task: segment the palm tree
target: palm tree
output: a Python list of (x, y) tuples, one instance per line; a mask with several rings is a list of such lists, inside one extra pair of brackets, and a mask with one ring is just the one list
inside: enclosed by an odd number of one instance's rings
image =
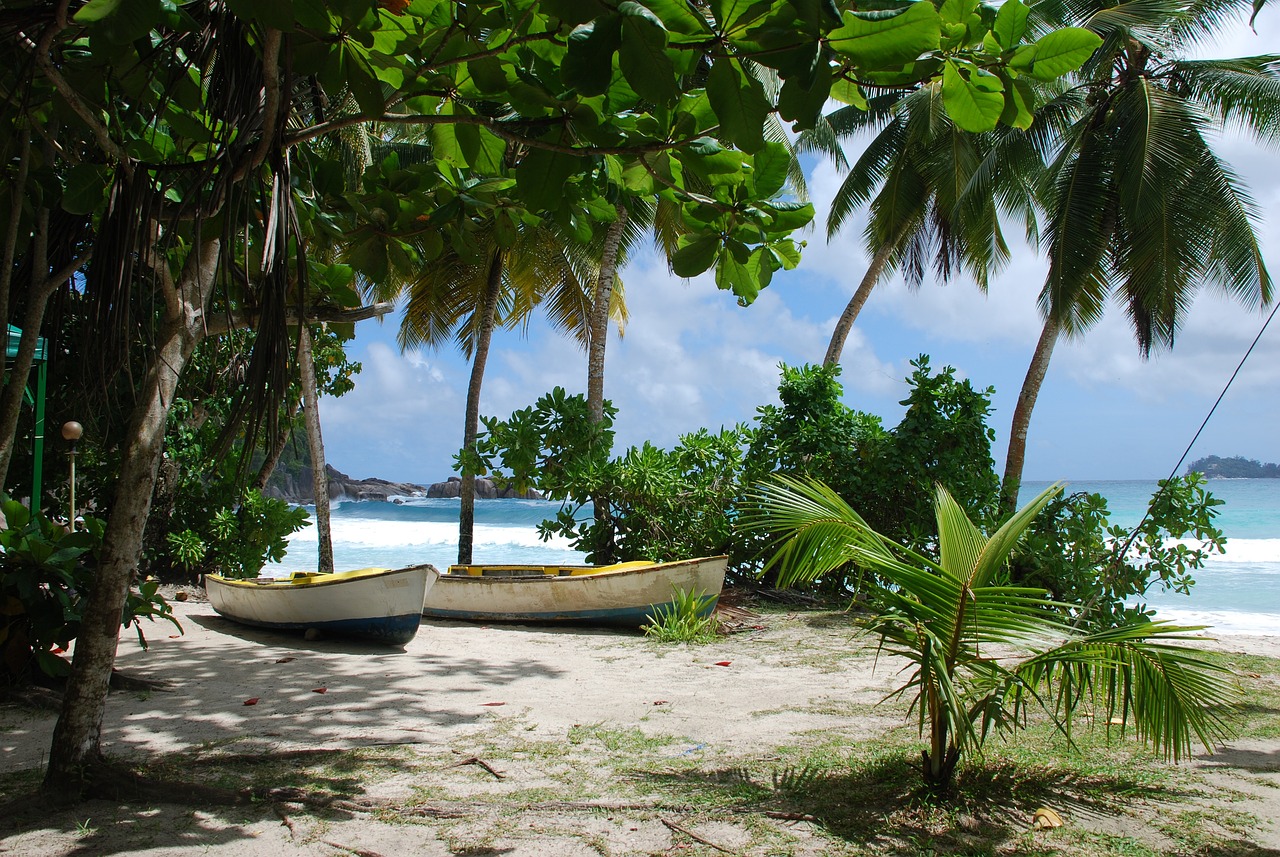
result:
[(955, 126), (945, 109), (939, 83), (907, 93), (891, 92), (870, 100), (868, 108), (844, 107), (828, 115), (816, 128), (800, 136), (801, 148), (825, 152), (842, 168), (848, 166), (839, 140), (879, 130), (850, 169), (835, 195), (826, 225), (830, 241), (857, 209), (870, 200), (869, 219), (863, 234), (872, 259), (859, 285), (834, 328), (824, 360), (826, 366), (838, 364), (849, 333), (875, 286), (892, 270), (901, 270), (910, 286), (919, 286), (933, 256), (932, 267), (941, 278), (948, 279), (956, 269), (965, 268), (984, 291), (991, 271), (1009, 258), (998, 217), (999, 209), (1027, 211), (1026, 197), (1008, 193), (1004, 199), (973, 193), (975, 175), (982, 166), (993, 136), (968, 133)]
[(1025, 723), (1024, 711), (1037, 703), (1066, 731), (1077, 706), (1087, 699), (1175, 761), (1189, 754), (1194, 740), (1210, 749), (1227, 734), (1221, 710), (1234, 696), (1226, 670), (1180, 643), (1192, 629), (1143, 620), (1082, 636), (1061, 621), (1061, 607), (1044, 590), (1002, 583), (1004, 564), (1023, 533), (1061, 488), (1055, 484), (1018, 511), (990, 536), (983, 535), (941, 485), (935, 493), (939, 557), (934, 559), (904, 548), (877, 533), (833, 491), (819, 482), (777, 478), (755, 489), (756, 509), (743, 516), (747, 527), (775, 534), (783, 544), (774, 559), (780, 585), (815, 580), (850, 563), (875, 571), (879, 578), (871, 583), (878, 611), (868, 624), (884, 650), (909, 662), (908, 680), (890, 695), (908, 697), (928, 740), (921, 769), (928, 787), (945, 791), (964, 755), (979, 751), (986, 737), (996, 730), (1012, 731)]
[[(1111, 297), (1123, 304), (1143, 357), (1156, 347), (1171, 347), (1192, 298), (1202, 286), (1213, 285), (1248, 305), (1267, 304), (1273, 294), (1255, 228), (1257, 209), (1234, 171), (1214, 151), (1209, 140), (1224, 129), (1237, 127), (1266, 142), (1280, 141), (1280, 54), (1227, 60), (1192, 60), (1184, 58), (1197, 43), (1215, 34), (1231, 12), (1251, 8), (1249, 0), (1165, 0), (1148, 4), (1113, 6), (1099, 0), (1052, 0), (1034, 7), (1050, 23), (1071, 19), (1103, 36), (1103, 45), (1078, 73), (1078, 85), (1048, 103), (1042, 112), (1063, 117), (1032, 126), (1054, 132), (1018, 151), (1043, 157), (1046, 165), (1036, 193), (1045, 214), (1045, 242), (1050, 266), (1039, 302), (1046, 321), (1015, 410), (1002, 489), (1002, 512), (1016, 508), (1030, 416), (1055, 343), (1061, 334), (1078, 335), (1099, 319)], [(1003, 150), (994, 155), (1006, 164), (1019, 160)]]
[(491, 339), (495, 326), (514, 327), (525, 323), (534, 309), (545, 303), (554, 326), (586, 342), (591, 295), (582, 272), (590, 268), (585, 258), (586, 249), (545, 224), (519, 226), (517, 238), (503, 246), (491, 219), (468, 236), (476, 255), (466, 258), (453, 249), (423, 269), (415, 279), (400, 286), (410, 295), (398, 339), (402, 350), (423, 346), (438, 347), (452, 337), (472, 363), (464, 426), (458, 563), (471, 563), (474, 527), (475, 471), (467, 463), (465, 452), (474, 448), (479, 429), (480, 393)]

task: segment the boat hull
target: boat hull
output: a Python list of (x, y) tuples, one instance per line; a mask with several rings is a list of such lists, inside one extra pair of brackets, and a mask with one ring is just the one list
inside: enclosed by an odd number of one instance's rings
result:
[(471, 572), (443, 574), (427, 594), (423, 612), (429, 618), (473, 621), (546, 622), (597, 624), (637, 627), (651, 621), (657, 610), (672, 608), (675, 589), (708, 597), (703, 613), (713, 610), (722, 588), (728, 558), (722, 556), (665, 563), (631, 563), (597, 570), (582, 566), (502, 566), (488, 567), (489, 574), (475, 572), (483, 566), (470, 566)]
[(234, 580), (215, 575), (206, 575), (206, 591), (213, 609), (227, 619), (250, 626), (283, 630), (316, 630), (327, 634), (371, 640), (392, 645), (404, 645), (416, 635), (421, 619), (421, 604), (440, 573), (431, 565), (421, 565), (395, 570), (371, 569), (322, 575), (307, 574), (278, 579)]

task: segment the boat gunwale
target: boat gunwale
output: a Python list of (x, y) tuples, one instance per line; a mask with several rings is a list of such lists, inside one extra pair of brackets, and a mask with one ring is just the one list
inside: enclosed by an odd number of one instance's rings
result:
[[(311, 588), (336, 587), (346, 584), (371, 581), (400, 574), (416, 573), (427, 570), (436, 574), (438, 579), (444, 577), (431, 563), (417, 565), (393, 569), (357, 569), (350, 572), (338, 572), (331, 574), (315, 574), (305, 579), (293, 580), (288, 578), (268, 579), (273, 582), (260, 582), (263, 578), (232, 579), (216, 574), (208, 574), (204, 576), (206, 589), (210, 580), (218, 585), (247, 590), (288, 591)], [(370, 573), (348, 576), (356, 572), (370, 571)]]
[[(608, 571), (608, 566), (600, 567), (602, 571), (595, 573), (562, 575), (545, 573), (524, 575), (476, 575), (464, 573), (456, 574), (446, 571), (440, 573), (436, 585), (442, 582), (487, 582), (493, 584), (529, 583), (539, 581), (544, 583), (592, 580), (605, 578), (614, 579), (643, 574), (649, 574), (656, 570), (723, 560), (727, 567), (728, 554), (690, 559), (653, 563), (640, 567)], [(463, 567), (519, 568), (525, 565), (530, 568), (558, 567), (563, 568), (589, 568), (593, 566), (566, 564), (555, 566), (542, 564), (494, 563), (472, 563)]]

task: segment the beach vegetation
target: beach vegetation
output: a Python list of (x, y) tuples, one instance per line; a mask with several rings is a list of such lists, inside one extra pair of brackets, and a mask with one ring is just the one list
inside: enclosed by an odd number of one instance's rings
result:
[(1224, 553), (1226, 538), (1214, 520), (1223, 501), (1213, 498), (1199, 473), (1161, 481), (1140, 523), (1130, 530), (1111, 523), (1105, 498), (1098, 494), (1080, 493), (1054, 498), (1027, 530), (1022, 542), (1012, 555), (1007, 573), (1011, 582), (1045, 589), (1055, 601), (1068, 605), (1064, 613), (1078, 626), (1100, 629), (1152, 617), (1154, 613), (1142, 599), (1154, 588), (1189, 595), (1197, 573), (1211, 557)]
[(670, 604), (657, 606), (642, 630), (646, 637), (663, 643), (706, 643), (714, 641), (718, 635), (719, 623), (714, 614), (714, 599), (702, 592), (675, 588)]
[(1044, 589), (1002, 582), (1004, 567), (1026, 530), (1060, 490), (1059, 484), (1046, 489), (987, 537), (940, 484), (935, 491), (938, 538), (937, 559), (891, 541), (877, 532), (835, 492), (819, 482), (780, 477), (757, 487), (758, 508), (743, 524), (774, 534), (780, 545), (774, 560), (780, 584), (814, 579), (850, 563), (876, 570), (875, 612), (867, 625), (884, 650), (911, 663), (908, 680), (890, 695), (906, 699), (928, 746), (921, 753), (921, 771), (927, 788), (947, 792), (963, 757), (980, 754), (988, 736), (1021, 728), (1031, 708), (1043, 709), (1067, 736), (1083, 703), (1174, 761), (1189, 756), (1194, 741), (1210, 750), (1229, 733), (1223, 716), (1236, 697), (1226, 670), (1186, 643), (1192, 630), (1140, 616), (1093, 632), (1077, 632), (1060, 615), (1067, 605), (1052, 600)]
[[(20, 685), (66, 679), (72, 666), (63, 656), (79, 634), (88, 597), (96, 583), (95, 556), (101, 547), (105, 522), (88, 516), (74, 532), (40, 514), (31, 514), (25, 506), (4, 496), (0, 504), (7, 526), (0, 530), (0, 601), (0, 677), (5, 685)], [(147, 579), (129, 590), (120, 620), (121, 627), (135, 627), (140, 645), (148, 645), (141, 620), (166, 620), (182, 631), (156, 581)]]

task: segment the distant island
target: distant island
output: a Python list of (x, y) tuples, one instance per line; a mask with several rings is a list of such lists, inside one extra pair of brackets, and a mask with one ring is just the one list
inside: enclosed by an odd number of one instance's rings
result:
[(1280, 464), (1272, 463), (1264, 463), (1240, 456), (1225, 458), (1214, 456), (1208, 456), (1188, 464), (1187, 472), (1199, 472), (1210, 478), (1280, 478)]

